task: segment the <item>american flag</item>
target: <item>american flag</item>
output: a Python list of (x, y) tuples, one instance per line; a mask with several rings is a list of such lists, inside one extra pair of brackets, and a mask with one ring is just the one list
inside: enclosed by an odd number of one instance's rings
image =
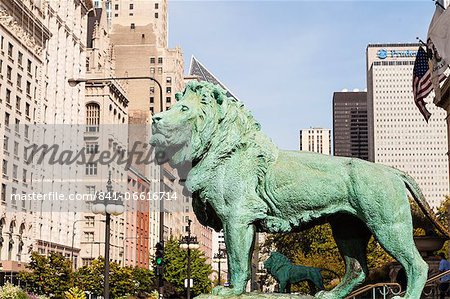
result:
[(427, 122), (432, 114), (427, 110), (425, 101), (424, 100), (430, 93), (433, 89), (431, 78), (431, 73), (428, 61), (429, 60), (427, 52), (421, 47), (419, 47), (414, 66), (413, 73), (413, 90), (414, 100), (416, 105)]

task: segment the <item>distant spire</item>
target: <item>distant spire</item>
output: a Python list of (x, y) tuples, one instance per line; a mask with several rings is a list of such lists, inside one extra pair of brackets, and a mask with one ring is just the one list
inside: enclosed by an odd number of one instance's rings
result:
[(190, 64), (189, 73), (190, 76), (196, 76), (198, 77), (200, 81), (205, 81), (211, 83), (216, 84), (222, 87), (227, 93), (227, 97), (232, 97), (238, 101), (240, 100), (216, 77), (202, 64), (193, 56), (192, 56)]

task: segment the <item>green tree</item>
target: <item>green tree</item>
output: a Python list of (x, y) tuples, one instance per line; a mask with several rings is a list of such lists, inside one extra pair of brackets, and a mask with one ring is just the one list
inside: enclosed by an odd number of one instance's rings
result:
[(157, 286), (155, 282), (155, 277), (152, 270), (136, 267), (132, 269), (132, 272), (133, 280), (135, 284), (135, 289), (134, 294), (140, 296), (140, 297), (145, 296), (150, 296), (157, 288)]
[[(147, 269), (128, 267), (122, 267), (118, 264), (114, 262), (110, 262), (110, 293), (112, 298), (116, 298), (135, 295), (149, 295), (156, 288), (154, 284), (154, 277), (152, 271)], [(93, 261), (89, 266), (80, 267), (74, 274), (74, 284), (80, 289), (91, 292), (93, 295), (100, 296), (103, 294), (104, 260), (101, 256)]]
[[(172, 239), (165, 243), (165, 248), (164, 252), (165, 260), (165, 269), (164, 276), (167, 282), (168, 282), (173, 286), (171, 294), (177, 298), (182, 298), (185, 294), (186, 290), (184, 286), (184, 281), (187, 277), (187, 250), (181, 249), (177, 240)], [(209, 293), (211, 289), (211, 281), (209, 278), (212, 273), (211, 265), (207, 264), (204, 254), (200, 251), (191, 249), (191, 278), (193, 279), (194, 285), (191, 291), (192, 296), (196, 296), (202, 293)]]
[(41, 255), (34, 251), (31, 255), (31, 260), (27, 267), (30, 271), (28, 272), (22, 272), (18, 275), (22, 281), (25, 281), (33, 293), (53, 296), (55, 298), (64, 298), (64, 294), (71, 286), (71, 279), (72, 273), (70, 260), (65, 259), (60, 253), (51, 253), (47, 256)]
[(93, 260), (89, 266), (84, 266), (78, 269), (74, 274), (74, 285), (83, 290), (91, 292), (94, 296), (101, 296), (103, 292), (103, 277), (104, 261), (102, 257)]

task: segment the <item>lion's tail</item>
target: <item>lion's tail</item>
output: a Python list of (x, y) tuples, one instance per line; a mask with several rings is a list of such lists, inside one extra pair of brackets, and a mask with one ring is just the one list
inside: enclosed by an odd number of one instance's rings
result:
[(410, 192), (421, 210), (430, 220), (439, 232), (448, 239), (450, 239), (450, 233), (448, 229), (437, 219), (436, 214), (432, 210), (428, 204), (420, 188), (413, 178), (407, 174), (399, 170), (392, 168), (398, 177), (399, 176), (404, 182), (406, 187)]

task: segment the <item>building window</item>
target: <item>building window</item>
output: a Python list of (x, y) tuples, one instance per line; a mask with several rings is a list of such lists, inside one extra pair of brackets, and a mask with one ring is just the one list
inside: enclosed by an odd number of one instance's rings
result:
[(155, 9), (158, 9), (159, 7), (159, 3), (155, 3)]
[(93, 216), (85, 216), (85, 223), (86, 227), (94, 227), (95, 219), (95, 217)]
[(16, 97), (16, 110), (20, 111), (21, 103), (21, 98), (17, 96)]
[(158, 64), (162, 64), (163, 62), (163, 58), (162, 57), (158, 57)]
[(155, 18), (158, 18), (159, 15), (157, 11), (155, 14)]
[(6, 151), (8, 151), (9, 145), (9, 137), (5, 136), (4, 135), (3, 145), (3, 149)]
[(14, 164), (13, 165), (13, 174), (12, 172), (13, 179), (16, 179), (17, 181), (18, 170), (18, 166)]
[(155, 68), (153, 67), (150, 68), (150, 73), (153, 74), (155, 73)]
[(155, 57), (150, 57), (150, 63), (154, 64), (155, 62)]
[(89, 194), (94, 195), (95, 193), (95, 186), (86, 186), (86, 190), (87, 194)]
[(31, 104), (27, 103), (25, 105), (25, 112), (26, 116), (28, 116), (29, 118), (30, 114), (30, 105)]
[(10, 114), (6, 112), (5, 113), (4, 124), (7, 128), (9, 126), (10, 120)]
[(23, 158), (25, 162), (26, 163), (28, 164), (29, 163), (28, 158), (28, 154), (27, 156), (28, 150), (29, 149), (25, 146), (24, 145), (23, 154)]
[(99, 152), (99, 145), (96, 143), (87, 143), (86, 146), (86, 153), (91, 154), (95, 154)]
[(154, 102), (154, 97), (150, 97), (150, 103), (153, 104)]
[(18, 133), (19, 133), (20, 129), (20, 120), (16, 118), (15, 121), (15, 132)]
[(28, 58), (27, 63), (27, 71), (30, 75), (32, 71), (32, 63)]
[(130, 27), (131, 29), (135, 29), (135, 23), (131, 23)]
[(100, 108), (99, 104), (95, 103), (90, 103), (86, 105), (86, 118), (87, 132), (97, 132), (99, 131), (100, 117)]
[(166, 103), (170, 103), (171, 101), (171, 97), (166, 97)]
[(115, 4), (115, 10), (119, 10), (119, 5), (117, 4)]
[(8, 55), (11, 59), (13, 55), (13, 45), (10, 43), (8, 43)]
[(14, 141), (14, 154), (17, 158), (18, 157), (19, 151), (19, 143), (16, 141)]
[(23, 55), (19, 50), (18, 55), (18, 65), (21, 66), (22, 66)]
[(84, 232), (84, 240), (87, 242), (93, 242), (94, 240), (94, 232)]
[(150, 87), (150, 94), (154, 94), (155, 90), (155, 87)]
[(172, 82), (172, 78), (170, 77), (166, 77), (166, 82), (167, 84), (171, 84)]
[(162, 74), (163, 72), (163, 71), (162, 67), (158, 67), (158, 74)]
[(10, 104), (11, 102), (11, 91), (8, 89), (6, 89), (6, 103)]
[(85, 174), (88, 175), (97, 175), (97, 163), (87, 163), (86, 166), (86, 170)]
[(166, 87), (166, 93), (170, 94), (171, 92), (171, 87)]
[(21, 88), (22, 76), (19, 74), (17, 74), (17, 85), (20, 89)]
[(83, 267), (87, 267), (91, 265), (91, 264), (94, 259), (92, 258), (82, 258), (82, 265)]
[(6, 201), (6, 184), (2, 184), (1, 187), (1, 202), (5, 203)]
[(7, 78), (10, 82), (12, 78), (12, 68), (9, 66), (7, 66)]
[(7, 175), (8, 167), (8, 161), (4, 159), (3, 158), (2, 169), (2, 173), (5, 175)]
[[(27, 170), (25, 169), (23, 169), (22, 181), (25, 182), (27, 181)], [(24, 200), (23, 202), (25, 202)]]
[(27, 81), (26, 86), (26, 93), (27, 95), (31, 95), (31, 82)]
[(29, 136), (29, 125), (25, 124), (24, 127), (24, 132), (25, 138), (28, 138)]
[(132, 3), (130, 4), (129, 5), (129, 9), (132, 10), (134, 9), (134, 4)]

